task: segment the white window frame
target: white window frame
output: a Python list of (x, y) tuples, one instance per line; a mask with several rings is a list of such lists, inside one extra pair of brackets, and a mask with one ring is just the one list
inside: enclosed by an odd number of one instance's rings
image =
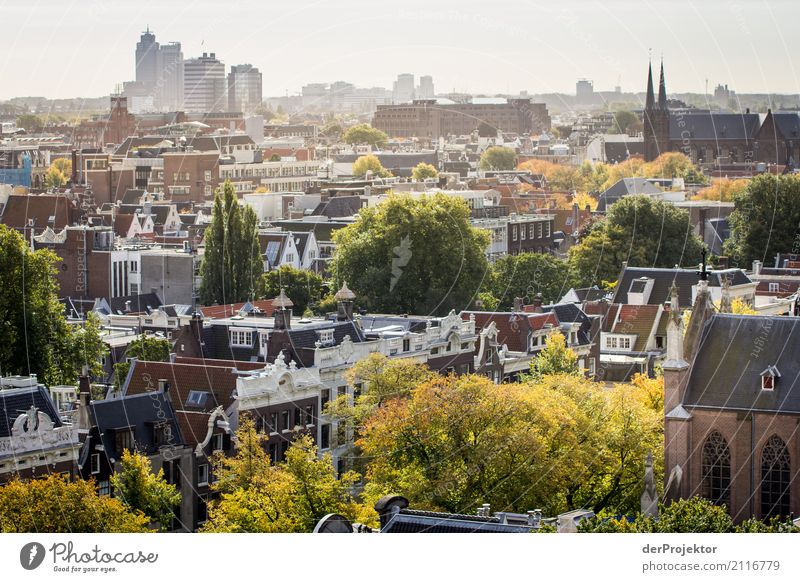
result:
[(209, 464), (199, 464), (198, 467), (198, 486), (204, 486), (208, 485), (209, 481)]

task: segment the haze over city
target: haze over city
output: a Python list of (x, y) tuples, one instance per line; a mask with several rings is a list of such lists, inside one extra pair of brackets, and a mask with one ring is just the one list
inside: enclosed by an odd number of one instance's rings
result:
[(77, 4), (44, 0), (34, 3), (11, 0), (0, 3), (4, 21), (14, 23), (0, 50), (0, 99), (30, 95), (58, 98), (105, 95), (133, 76), (134, 62), (131, 48), (148, 25), (161, 42), (180, 41), (187, 59), (212, 50), (225, 64), (252, 63), (264, 72), (264, 96), (297, 94), (305, 83), (344, 80), (363, 87), (390, 86), (398, 73), (430, 74), (436, 79), (437, 90), (482, 93), (574, 93), (575, 78), (592, 78), (596, 90), (611, 90), (620, 83), (624, 91), (640, 92), (643, 88), (642, 69), (650, 50), (655, 61), (662, 56), (670, 66), (670, 92), (702, 92), (724, 82), (742, 93), (797, 93), (800, 81), (792, 59), (799, 46), (792, 27), (800, 15), (800, 7), (793, 1), (732, 3), (719, 1), (689, 3), (676, 10), (672, 2), (617, 0), (609, 2), (494, 2), (490, 12), (484, 2), (440, 2), (435, 5), (417, 0), (397, 5), (383, 5), (361, 0), (292, 2), (276, 4), (246, 0), (228, 8), (207, 0), (170, 6), (157, 2)]

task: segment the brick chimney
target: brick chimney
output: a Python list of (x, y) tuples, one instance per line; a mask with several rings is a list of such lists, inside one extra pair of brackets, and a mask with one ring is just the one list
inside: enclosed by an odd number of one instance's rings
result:
[(280, 295), (274, 298), (272, 303), (274, 310), (274, 330), (287, 330), (291, 328), (291, 323), (293, 302), (285, 295), (285, 290), (281, 286)]
[(339, 291), (334, 295), (337, 302), (337, 321), (351, 321), (353, 318), (353, 306), (356, 295), (347, 286), (346, 281), (343, 281), (343, 284)]

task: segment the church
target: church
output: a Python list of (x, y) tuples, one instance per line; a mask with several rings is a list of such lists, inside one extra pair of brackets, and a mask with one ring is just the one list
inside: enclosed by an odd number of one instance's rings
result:
[(731, 297), (724, 288), (719, 310), (712, 302), (707, 283), (701, 272), (691, 318), (684, 332), (676, 288), (672, 288), (670, 318), (667, 329), (667, 358), (663, 366), (665, 386), (665, 495), (668, 500), (700, 496), (727, 507), (734, 521), (739, 522), (752, 516), (764, 519), (776, 516), (797, 516), (800, 512), (800, 481), (797, 477), (800, 466), (800, 358), (800, 317), (736, 315), (730, 313)]
[(667, 97), (664, 68), (662, 61), (657, 96), (654, 90), (652, 65), (649, 66), (645, 106), (643, 113), (643, 131), (645, 160), (650, 162), (665, 152), (681, 152), (688, 156), (694, 163), (733, 171), (755, 163), (764, 163), (795, 169), (800, 158), (800, 112), (794, 111), (773, 112), (769, 109), (766, 114), (751, 113), (749, 109), (738, 113), (712, 111), (687, 107), (672, 107)]

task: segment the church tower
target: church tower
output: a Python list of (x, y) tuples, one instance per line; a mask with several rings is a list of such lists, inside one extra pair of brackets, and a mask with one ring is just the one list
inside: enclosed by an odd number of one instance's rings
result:
[(646, 162), (652, 161), (662, 154), (669, 150), (669, 112), (667, 106), (667, 100), (664, 73), (663, 60), (661, 65), (658, 96), (656, 100), (654, 89), (652, 70), (652, 64), (649, 64), (646, 101), (643, 117), (643, 130), (645, 157)]

